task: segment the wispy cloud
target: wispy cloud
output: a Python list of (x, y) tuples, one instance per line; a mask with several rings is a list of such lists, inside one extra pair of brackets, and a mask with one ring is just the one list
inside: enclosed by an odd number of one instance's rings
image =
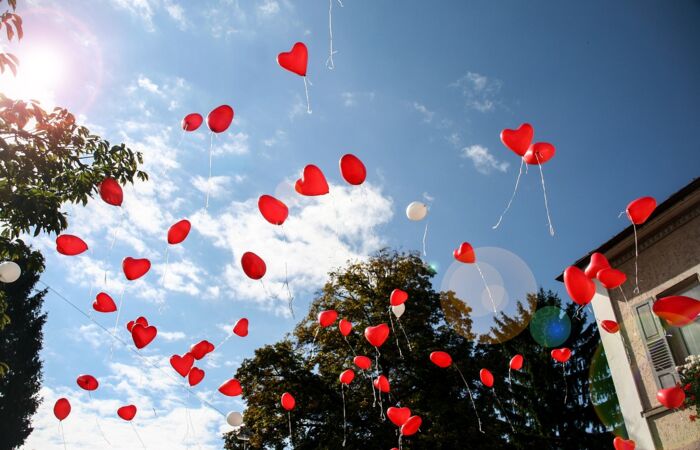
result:
[(467, 107), (482, 112), (488, 112), (492, 111), (496, 108), (500, 101), (498, 97), (502, 84), (500, 80), (491, 78), (475, 72), (468, 72), (462, 77), (449, 85), (460, 90), (466, 101)]
[(361, 100), (366, 100), (373, 101), (375, 97), (375, 92), (344, 92), (340, 93), (343, 106), (348, 107), (354, 107), (358, 105)]
[(243, 131), (235, 133), (230, 133), (226, 136), (226, 140), (222, 143), (215, 142), (212, 151), (212, 155), (244, 155), (250, 153), (249, 142), (249, 135)]
[(506, 172), (509, 165), (509, 163), (497, 160), (490, 152), (487, 148), (480, 145), (472, 145), (464, 148), (461, 151), (461, 157), (471, 160), (476, 170), (483, 174), (491, 174), (493, 171)]
[(413, 102), (413, 109), (419, 113), (422, 117), (423, 122), (428, 123), (432, 122), (436, 112), (430, 110), (424, 105), (418, 102)]
[(265, 0), (262, 4), (258, 6), (257, 11), (261, 16), (268, 17), (276, 15), (280, 10), (280, 6), (278, 2), (274, 0)]

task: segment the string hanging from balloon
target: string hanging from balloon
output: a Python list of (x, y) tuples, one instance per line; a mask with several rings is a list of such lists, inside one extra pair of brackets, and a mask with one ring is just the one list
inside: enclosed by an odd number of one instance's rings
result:
[(344, 438), (343, 441), (342, 446), (345, 447), (347, 438), (347, 431), (346, 408), (345, 397), (344, 390), (346, 386), (350, 386), (355, 377), (354, 371), (350, 369), (346, 369), (340, 374), (339, 379), (341, 386), (341, 393), (343, 408), (343, 434)]
[[(329, 70), (333, 70), (335, 68), (333, 58), (333, 56), (338, 52), (334, 50), (333, 43), (332, 13), (333, 6), (334, 0), (329, 0), (329, 14), (328, 12), (329, 18), (329, 56), (326, 62), (326, 65)], [(342, 8), (344, 6), (341, 0), (336, 0)]]
[(537, 160), (537, 165), (538, 165), (541, 177), (541, 183), (543, 192), (544, 202), (546, 213), (549, 229), (550, 236), (555, 236), (555, 231), (551, 220), (550, 213), (549, 209), (545, 183), (542, 166), (542, 164), (540, 161), (539, 156), (535, 151), (535, 156)]
[(64, 449), (65, 450), (67, 450), (67, 448), (64, 431), (62, 424), (62, 421), (59, 421), (59, 431), (62, 441)]
[(474, 400), (472, 392), (468, 383), (458, 366), (454, 362), (449, 353), (442, 351), (435, 351), (430, 354), (429, 358), (431, 362), (440, 368), (443, 369), (453, 366), (455, 368), (462, 380), (466, 388), (471, 401), (472, 407), (477, 418), (479, 431), (483, 433), (481, 421)]
[(492, 373), (486, 368), (481, 369), (479, 374), (481, 382), (484, 386), (490, 389), (495, 399), (499, 406), (499, 408), (502, 412), (512, 431), (515, 433), (515, 430), (511, 422), (508, 414), (501, 402), (499, 397), (495, 391), (494, 384), (494, 377)]
[(475, 261), (475, 265), (478, 271), (484, 285), (487, 291), (487, 293), (491, 302), (494, 314), (495, 316), (497, 313), (497, 309), (496, 304), (489, 286), (485, 278), (478, 262)]
[(521, 158), (519, 171), (513, 192), (508, 202), (506, 207), (500, 216), (496, 224), (491, 229), (497, 229), (500, 225), (504, 217), (510, 208), (518, 190), (519, 182), (521, 178), (523, 170), (523, 166), (525, 166), (527, 170), (527, 165), (524, 164), (524, 160)]
[[(123, 300), (126, 287), (126, 283), (122, 288), (120, 295), (119, 304), (117, 310), (117, 314), (114, 325), (112, 333), (114, 335), (116, 335), (118, 329), (119, 321), (123, 304)], [(114, 341), (112, 341), (110, 348), (110, 360), (113, 356), (114, 346)]]
[(395, 331), (393, 319), (393, 314), (391, 308), (390, 306), (387, 311), (390, 321), (392, 333), (394, 334), (394, 340), (400, 356), (400, 358), (404, 358), (399, 342), (398, 337)]
[(140, 443), (143, 449), (147, 449), (147, 448), (138, 431), (136, 427), (133, 422), (129, 421), (129, 423), (136, 436)]
[(308, 54), (308, 50), (305, 44), (297, 41), (289, 52), (283, 52), (278, 55), (277, 60), (278, 64), (283, 68), (302, 77), (304, 82), (307, 106), (307, 113), (312, 114), (309, 98), (308, 87), (311, 83), (307, 79)]
[(571, 349), (564, 347), (560, 348), (551, 350), (551, 356), (554, 360), (562, 365), (562, 374), (564, 382), (565, 388), (564, 404), (566, 404), (568, 397), (568, 385), (566, 377), (566, 364), (569, 360), (572, 354)]
[(208, 209), (211, 186), (212, 165), (213, 151), (213, 143), (214, 135), (222, 133), (226, 131), (232, 123), (235, 114), (233, 109), (231, 106), (224, 104), (213, 109), (208, 115), (206, 119), (208, 127), (211, 133), (210, 136), (209, 159), (209, 170), (206, 190), (205, 209)]
[(625, 211), (629, 220), (633, 226), (635, 249), (635, 287), (633, 291), (634, 294), (639, 294), (638, 265), (638, 259), (639, 255), (637, 229), (637, 225), (641, 225), (645, 223), (654, 211), (657, 205), (656, 200), (652, 197), (647, 196), (636, 199), (629, 203)]

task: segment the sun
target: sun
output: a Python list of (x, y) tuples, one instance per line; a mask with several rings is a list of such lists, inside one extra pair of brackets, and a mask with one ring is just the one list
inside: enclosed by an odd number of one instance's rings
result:
[(56, 107), (56, 98), (65, 80), (65, 67), (61, 52), (56, 48), (47, 45), (28, 48), (16, 54), (20, 61), (15, 77), (8, 69), (0, 78), (0, 92), (13, 99), (20, 100), (36, 100), (46, 109)]

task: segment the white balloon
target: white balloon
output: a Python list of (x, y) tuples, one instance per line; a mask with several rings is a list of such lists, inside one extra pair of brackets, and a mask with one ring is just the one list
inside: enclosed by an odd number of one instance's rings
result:
[(243, 416), (240, 412), (234, 411), (228, 414), (226, 419), (228, 424), (234, 427), (238, 427), (242, 425), (243, 423)]
[(392, 311), (393, 313), (397, 318), (397, 319), (401, 317), (404, 313), (406, 308), (405, 307), (405, 302), (401, 304), (395, 306), (391, 306)]
[(19, 278), (21, 274), (21, 270), (19, 266), (15, 263), (11, 261), (5, 261), (0, 264), (0, 282), (7, 283), (11, 283), (15, 281)]
[(428, 210), (427, 206), (421, 202), (415, 201), (410, 203), (406, 209), (406, 214), (408, 218), (413, 221), (419, 221), (425, 218), (427, 214)]

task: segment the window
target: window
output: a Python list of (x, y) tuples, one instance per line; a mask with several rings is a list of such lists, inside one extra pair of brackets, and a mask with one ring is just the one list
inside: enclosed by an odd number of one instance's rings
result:
[[(678, 365), (683, 364), (686, 357), (690, 355), (696, 355), (700, 354), (700, 317), (692, 323), (683, 327), (667, 327), (668, 337), (669, 344), (675, 360)], [(696, 299), (700, 299), (700, 286), (697, 275), (689, 279), (682, 282), (678, 285), (670, 290), (663, 293), (659, 298), (671, 295), (682, 295)]]
[(645, 342), (649, 360), (651, 361), (656, 383), (659, 388), (665, 388), (674, 386), (678, 381), (678, 375), (675, 368), (677, 364), (674, 360), (672, 353), (666, 338), (666, 332), (659, 319), (652, 311), (653, 299), (650, 299), (636, 307), (636, 311), (642, 335), (641, 337)]

